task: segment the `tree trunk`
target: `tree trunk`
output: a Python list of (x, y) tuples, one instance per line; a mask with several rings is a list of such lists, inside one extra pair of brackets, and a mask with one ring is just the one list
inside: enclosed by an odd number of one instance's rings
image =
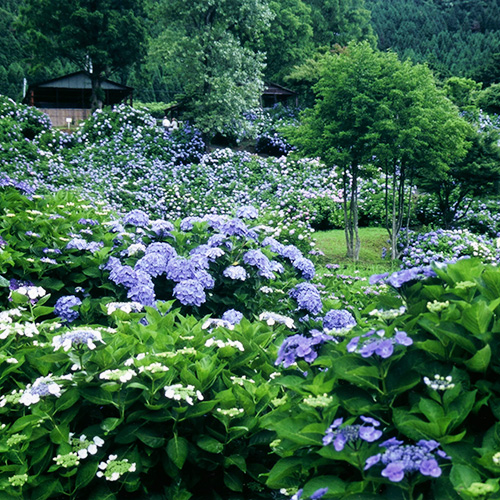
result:
[(91, 97), (91, 113), (98, 109), (102, 109), (103, 105), (102, 77), (102, 73), (99, 71), (94, 71), (90, 73), (92, 90)]
[(350, 204), (348, 200), (350, 185), (348, 178), (348, 168), (344, 166), (343, 175), (343, 198), (344, 220), (345, 225), (346, 247), (347, 250), (346, 254), (347, 258), (353, 258), (354, 254), (353, 237), (353, 230), (351, 214), (351, 208)]

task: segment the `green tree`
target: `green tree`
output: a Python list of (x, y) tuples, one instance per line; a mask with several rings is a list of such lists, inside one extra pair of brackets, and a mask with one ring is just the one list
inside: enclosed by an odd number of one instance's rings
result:
[(474, 197), (479, 196), (483, 197), (490, 194), (498, 194), (498, 186), (500, 179), (500, 132), (497, 127), (492, 125), (487, 115), (479, 114), (468, 131), (469, 148), (465, 157), (450, 163), (449, 168), (433, 172), (433, 176), (424, 176), (419, 183), (425, 190), (435, 195), (437, 199), (443, 227), (448, 230), (452, 223), (464, 217)]
[(129, 66), (140, 59), (144, 52), (145, 31), (142, 8), (143, 4), (141, 0), (74, 0), (70, 2), (63, 0), (27, 0), (21, 12), (22, 25), (26, 31), (34, 61), (49, 61), (55, 57), (64, 57), (71, 61), (79, 68), (87, 71), (92, 81), (92, 96), (91, 103), (93, 110), (102, 106), (102, 93), (101, 86), (102, 80), (108, 77), (116, 71)]
[(160, 20), (164, 29), (154, 43), (152, 49), (165, 65), (165, 76), (177, 82), (181, 90), (178, 98), (186, 108), (184, 116), (193, 121), (208, 139), (228, 126), (241, 119), (243, 111), (258, 106), (263, 87), (264, 54), (255, 50), (262, 42), (262, 36), (272, 16), (265, 0), (220, 0), (208, 2), (204, 0), (170, 0), (161, 2), (156, 6), (155, 17)]
[(320, 81), (313, 87), (318, 97), (315, 106), (304, 114), (302, 123), (294, 137), (294, 141), (305, 154), (319, 155), (331, 167), (337, 165), (343, 169), (343, 180), (345, 228), (348, 257), (358, 260), (360, 245), (358, 230), (358, 209), (357, 202), (358, 180), (367, 166), (374, 164), (382, 168), (386, 179), (386, 213), (387, 227), (392, 243), (392, 257), (397, 258), (397, 240), (406, 212), (408, 225), (411, 212), (411, 192), (420, 171), (432, 176), (434, 172), (448, 169), (448, 163), (465, 155), (467, 123), (458, 116), (458, 111), (437, 87), (432, 74), (427, 67), (400, 61), (394, 53), (379, 52), (366, 43), (350, 43), (346, 49), (324, 59)]

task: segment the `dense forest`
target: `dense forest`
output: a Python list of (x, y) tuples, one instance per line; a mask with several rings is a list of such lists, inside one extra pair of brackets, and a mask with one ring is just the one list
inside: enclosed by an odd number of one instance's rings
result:
[[(146, 102), (171, 102), (186, 94), (205, 94), (207, 78), (201, 81), (198, 75), (209, 75), (213, 80), (229, 82), (228, 73), (253, 73), (259, 79), (299, 88), (300, 78), (294, 77), (297, 68), (337, 45), (343, 46), (353, 40), (366, 40), (381, 50), (392, 49), (403, 59), (408, 58), (417, 63), (427, 62), (436, 75), (444, 79), (453, 76), (467, 77), (482, 83), (484, 87), (500, 82), (500, 0), (254, 0), (250, 2), (220, 0), (212, 13), (204, 1), (143, 0), (138, 17), (145, 31), (145, 37), (141, 46), (141, 59), (130, 65), (125, 65), (106, 76), (136, 88), (136, 99)], [(24, 77), (30, 84), (83, 68), (67, 57), (41, 54), (26, 24), (27, 6), (37, 4), (28, 0), (0, 0), (0, 93), (17, 100), (22, 98)], [(89, 11), (91, 5), (88, 1), (76, 0), (69, 5), (82, 6)], [(235, 87), (250, 86), (257, 82), (239, 81)], [(107, 2), (91, 2), (105, 9)]]

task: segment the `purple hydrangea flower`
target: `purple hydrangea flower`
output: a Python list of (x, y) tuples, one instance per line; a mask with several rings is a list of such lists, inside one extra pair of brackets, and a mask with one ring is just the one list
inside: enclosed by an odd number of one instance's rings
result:
[(333, 331), (340, 331), (347, 330), (353, 328), (356, 324), (356, 320), (350, 312), (346, 310), (334, 310), (327, 311), (323, 319), (323, 326), (326, 330)]
[(222, 317), (221, 319), (230, 323), (233, 325), (239, 324), (242, 318), (243, 318), (243, 314), (239, 311), (232, 309), (230, 309), (223, 313)]
[(380, 422), (370, 417), (360, 416), (361, 420), (363, 420), (363, 424), (349, 425), (343, 425), (343, 418), (339, 418), (335, 419), (331, 426), (327, 429), (323, 438), (323, 445), (333, 444), (336, 451), (342, 451), (346, 444), (360, 440), (368, 442), (373, 442), (379, 439), (382, 435), (382, 431), (379, 430)]
[(392, 438), (380, 444), (380, 446), (386, 448), (386, 451), (368, 458), (365, 464), (365, 470), (366, 470), (379, 463), (386, 467), (381, 471), (381, 475), (393, 482), (400, 482), (404, 477), (406, 473), (413, 473), (418, 472), (424, 476), (435, 477), (439, 477), (442, 473), (436, 456), (449, 459), (445, 452), (437, 449), (440, 444), (433, 440), (421, 440), (415, 445), (405, 445), (402, 441)]
[(159, 237), (161, 237), (170, 236), (170, 232), (174, 230), (174, 226), (171, 222), (159, 219), (151, 222), (151, 230)]
[(258, 210), (254, 207), (250, 205), (246, 205), (248, 206), (242, 206), (237, 210), (236, 215), (237, 217), (250, 219), (254, 219), (258, 218)]
[(79, 317), (79, 312), (72, 309), (82, 304), (82, 301), (77, 297), (72, 295), (60, 297), (56, 302), (54, 308), (54, 313), (66, 322), (71, 323)]
[(317, 350), (325, 341), (334, 340), (334, 338), (317, 331), (313, 331), (311, 337), (307, 337), (303, 335), (299, 334), (291, 336), (285, 339), (281, 345), (278, 352), (278, 356), (275, 364), (279, 365), (283, 363), (284, 368), (287, 368), (296, 362), (297, 358), (302, 358), (309, 363), (315, 360), (318, 355)]
[(263, 240), (261, 244), (263, 247), (267, 246), (269, 247), (271, 251), (280, 255), (283, 256), (286, 248), (283, 244), (277, 241), (277, 240), (270, 236), (268, 236)]
[(158, 253), (149, 253), (140, 258), (136, 263), (133, 269), (137, 271), (139, 270), (144, 272), (148, 274), (153, 277), (157, 277), (160, 275), (165, 273), (167, 263), (165, 258), (162, 254)]
[(302, 277), (307, 280), (313, 279), (315, 275), (315, 267), (313, 262), (306, 258), (302, 257), (293, 261), (292, 264), (294, 267), (302, 272)]
[[(122, 285), (127, 288), (131, 288), (133, 286), (137, 283), (137, 273), (132, 267), (127, 265), (123, 266), (118, 262), (113, 261), (109, 279), (118, 285)], [(108, 260), (108, 265), (110, 262)]]
[(183, 219), (180, 224), (180, 229), (183, 231), (191, 231), (193, 228), (195, 223), (205, 222), (204, 221), (201, 217), (191, 216), (190, 216)]
[(309, 283), (300, 283), (294, 288), (289, 292), (290, 297), (296, 300), (299, 309), (306, 310), (315, 315), (320, 314), (323, 306), (319, 292), (315, 286)]
[(259, 250), (250, 250), (245, 253), (243, 257), (243, 262), (251, 266), (257, 267), (260, 271), (271, 271), (271, 263), (268, 257)]
[(241, 266), (234, 265), (227, 267), (223, 272), (223, 276), (234, 280), (238, 280), (245, 281), (247, 277), (248, 276), (246, 270)]
[(167, 278), (171, 280), (176, 282), (180, 282), (184, 280), (193, 279), (195, 278), (195, 270), (192, 262), (188, 259), (181, 257), (177, 257), (169, 260), (166, 267), (166, 274)]
[(237, 218), (234, 218), (228, 221), (222, 226), (221, 231), (224, 234), (228, 236), (236, 236), (245, 238), (249, 236), (249, 229), (245, 223), (241, 220)]
[(298, 248), (293, 245), (288, 245), (283, 248), (281, 252), (278, 252), (280, 255), (287, 258), (292, 262), (303, 257), (302, 253)]
[(177, 253), (174, 247), (167, 243), (163, 242), (155, 242), (147, 246), (145, 251), (146, 255), (153, 253), (157, 253), (163, 256), (167, 263), (171, 259), (177, 257)]
[(138, 227), (147, 227), (150, 221), (149, 216), (143, 211), (138, 209), (134, 209), (128, 213), (123, 217), (123, 225), (132, 225)]
[(187, 279), (180, 282), (174, 287), (173, 294), (183, 305), (198, 306), (202, 304), (206, 301), (206, 297), (203, 286), (195, 279)]
[(393, 354), (395, 345), (399, 345), (408, 346), (413, 344), (413, 340), (403, 331), (397, 331), (393, 337), (385, 338), (385, 330), (371, 330), (361, 337), (359, 336), (352, 338), (345, 348), (349, 353), (358, 352), (363, 358), (371, 357), (374, 353), (384, 359), (388, 358)]

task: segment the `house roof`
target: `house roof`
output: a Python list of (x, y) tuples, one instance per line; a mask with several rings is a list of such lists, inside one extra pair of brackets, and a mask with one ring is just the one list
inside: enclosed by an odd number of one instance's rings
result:
[[(37, 84), (29, 86), (29, 89), (44, 88), (76, 89), (90, 90), (92, 87), (91, 79), (88, 73), (84, 71), (80, 71)], [(133, 88), (117, 83), (107, 79), (102, 79), (101, 88), (105, 90), (133, 91)]]
[(268, 82), (265, 82), (265, 88), (263, 92), (263, 95), (276, 95), (293, 96), (297, 93), (280, 85)]

